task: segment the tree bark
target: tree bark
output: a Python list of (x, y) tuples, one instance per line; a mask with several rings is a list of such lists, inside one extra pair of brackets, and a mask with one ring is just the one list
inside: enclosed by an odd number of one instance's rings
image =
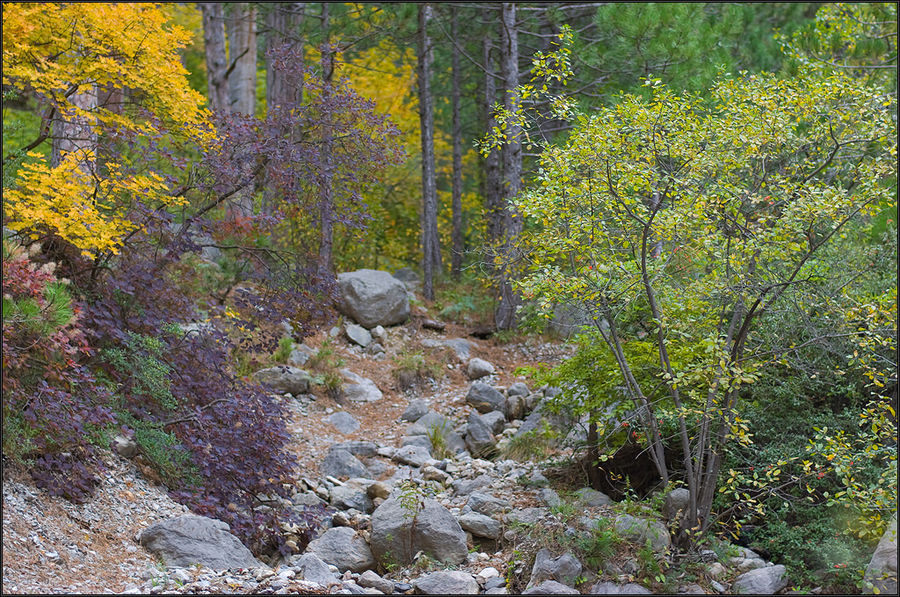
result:
[[(275, 68), (273, 54), (278, 49), (288, 45), (292, 48), (303, 48), (298, 30), (303, 18), (304, 3), (269, 3), (266, 18), (266, 110), (268, 115), (278, 106), (298, 105), (302, 100), (303, 92), (303, 77), (287, 77), (283, 71)], [(271, 182), (271, 176), (267, 171), (258, 182), (262, 196), (261, 212), (267, 215), (273, 215), (278, 198), (274, 190), (276, 185)], [(287, 130), (282, 130), (280, 134), (287, 135), (292, 133)]]
[(266, 17), (266, 106), (268, 110), (275, 106), (296, 103), (302, 98), (302, 78), (298, 84), (288, 82), (283, 73), (273, 67), (271, 56), (272, 51), (286, 44), (294, 46), (301, 46), (301, 41), (298, 35), (298, 28), (302, 21), (304, 3), (273, 3)]
[[(55, 167), (60, 164), (64, 155), (73, 152), (79, 160), (79, 167), (86, 174), (91, 174), (91, 167), (88, 161), (82, 159), (78, 154), (82, 152), (95, 152), (98, 144), (98, 134), (87, 118), (75, 116), (63, 118), (58, 111), (54, 113), (52, 124), (53, 135), (51, 149), (51, 167)], [(87, 111), (95, 111), (97, 107), (98, 97), (96, 86), (92, 86), (90, 90), (80, 93), (74, 93), (68, 97), (69, 102), (75, 106)]]
[[(489, 243), (495, 248), (501, 240), (502, 232), (501, 174), (500, 151), (493, 147), (484, 159), (484, 187), (485, 209), (487, 221), (487, 235)], [(485, 70), (484, 105), (486, 130), (492, 130), (497, 124), (494, 115), (494, 105), (496, 101), (496, 86), (494, 64), (494, 48), (492, 36), (488, 32), (483, 41), (483, 58)], [(493, 254), (492, 253), (489, 266), (493, 272), (494, 266)]]
[(227, 59), (226, 55), (224, 6), (222, 3), (207, 2), (198, 4), (201, 9), (204, 35), (209, 105), (211, 110), (229, 112), (227, 86)]
[[(320, 238), (318, 260), (318, 273), (321, 278), (333, 275), (333, 237), (334, 215), (333, 176), (333, 148), (332, 127), (329, 121), (330, 115), (329, 109), (326, 107), (322, 128), (323, 133), (322, 144), (322, 162), (319, 192)], [(330, 28), (328, 2), (322, 2), (321, 7), (321, 23), (323, 38), (321, 57), (321, 75), (324, 82), (323, 89), (323, 104), (328, 106), (334, 67), (334, 57), (330, 42)]]
[(231, 17), (228, 21), (229, 25), (229, 33), (230, 59), (233, 66), (233, 72), (228, 77), (228, 82), (229, 103), (231, 112), (253, 116), (255, 111), (256, 70), (257, 56), (256, 27), (256, 7), (248, 3), (233, 4)]
[(461, 197), (462, 193), (462, 131), (460, 113), (460, 75), (459, 52), (457, 47), (458, 37), (458, 18), (456, 6), (451, 6), (452, 69), (451, 94), (453, 155), (452, 188), (452, 241), (451, 274), (454, 280), (459, 281), (460, 277), (464, 247)]
[(441, 264), (437, 226), (437, 198), (435, 169), (433, 99), (430, 84), (430, 75), (432, 56), (431, 42), (427, 30), (427, 24), (431, 17), (432, 7), (426, 3), (418, 6), (418, 82), (420, 125), (422, 150), (422, 182), (423, 196), (422, 229), (423, 265), (423, 293), (426, 299), (433, 300), (434, 296), (433, 283), (435, 268), (440, 270)]
[[(502, 263), (498, 278), (500, 297), (500, 302), (495, 313), (495, 323), (498, 329), (513, 329), (516, 325), (516, 308), (520, 302), (513, 290), (511, 282), (512, 270), (516, 262), (516, 254), (515, 243), (522, 229), (522, 222), (509, 203), (521, 190), (522, 165), (521, 128), (511, 122), (506, 129), (507, 141), (502, 147), (501, 154), (503, 173), (502, 195), (503, 223)], [(505, 87), (504, 106), (507, 111), (513, 112), (517, 109), (518, 101), (516, 90), (518, 83), (518, 42), (516, 20), (516, 4), (511, 2), (503, 2), (501, 8), (501, 72)]]

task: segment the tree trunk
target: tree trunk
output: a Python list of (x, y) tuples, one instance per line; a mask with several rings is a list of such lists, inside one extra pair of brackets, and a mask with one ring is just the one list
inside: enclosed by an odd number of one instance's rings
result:
[(198, 3), (202, 11), (208, 90), (209, 105), (211, 110), (229, 112), (227, 86), (227, 59), (226, 54), (224, 5), (220, 3)]
[(451, 5), (452, 70), (452, 86), (451, 93), (453, 156), (452, 189), (452, 241), (451, 274), (454, 280), (459, 281), (461, 272), (462, 259), (464, 250), (461, 196), (462, 192), (462, 135), (460, 113), (460, 75), (459, 52), (457, 47), (458, 37), (457, 8)]
[(256, 27), (256, 7), (248, 3), (233, 4), (231, 17), (228, 21), (229, 29), (230, 60), (233, 65), (233, 72), (228, 77), (228, 82), (229, 103), (231, 112), (253, 116), (255, 111), (256, 70), (257, 56)]
[(420, 124), (422, 152), (422, 183), (423, 195), (422, 230), (423, 262), (423, 292), (426, 299), (433, 300), (434, 296), (433, 285), (434, 269), (440, 270), (441, 265), (437, 227), (437, 200), (435, 168), (433, 102), (430, 84), (430, 75), (432, 56), (431, 42), (427, 32), (427, 24), (431, 17), (432, 6), (426, 3), (418, 5), (418, 25), (419, 29), (418, 83)]
[[(303, 48), (298, 30), (302, 20), (304, 3), (274, 3), (267, 6), (269, 10), (266, 16), (266, 106), (267, 114), (271, 115), (273, 109), (279, 106), (297, 105), (302, 100), (303, 90), (303, 79), (299, 77), (288, 78), (283, 71), (275, 68), (273, 58), (273, 51), (289, 44), (293, 48)], [(271, 216), (274, 212), (277, 199), (274, 191), (275, 186), (271, 181), (271, 176), (267, 171), (259, 181), (262, 198), (261, 212)], [(280, 134), (289, 135), (290, 131), (282, 130)]]
[[(231, 14), (227, 20), (230, 64), (228, 68), (232, 71), (227, 76), (228, 101), (230, 113), (251, 116), (255, 116), (256, 68), (257, 55), (256, 34), (256, 7), (248, 3), (238, 3), (230, 6)], [(253, 186), (249, 185), (244, 187), (231, 198), (227, 209), (229, 218), (241, 217), (245, 218), (253, 216)], [(248, 176), (252, 168), (252, 164), (243, 164), (242, 176)]]
[[(500, 295), (500, 302), (495, 313), (495, 323), (498, 329), (513, 329), (516, 325), (516, 308), (520, 301), (513, 291), (511, 283), (512, 270), (517, 260), (515, 243), (522, 229), (522, 220), (514, 211), (510, 204), (511, 199), (518, 195), (521, 188), (522, 166), (522, 151), (520, 138), (521, 128), (511, 122), (506, 129), (507, 141), (501, 150), (503, 173), (502, 195), (503, 223), (502, 263), (498, 278)], [(518, 46), (515, 3), (503, 2), (501, 9), (502, 40), (501, 49), (501, 68), (505, 89), (504, 106), (507, 111), (513, 112), (517, 109), (518, 99), (515, 88), (518, 84)]]
[[(95, 152), (98, 144), (98, 134), (88, 119), (76, 116), (65, 118), (61, 117), (57, 111), (54, 116), (52, 126), (53, 134), (51, 150), (51, 167), (55, 167), (60, 164), (64, 155), (73, 152), (79, 161), (81, 171), (87, 174), (91, 174), (91, 164), (82, 158), (81, 152)], [(77, 107), (90, 112), (96, 110), (98, 101), (96, 85), (87, 92), (71, 94), (68, 98), (69, 102)]]
[[(330, 114), (326, 108), (322, 128), (323, 133), (322, 144), (322, 163), (319, 189), (320, 237), (318, 260), (318, 273), (321, 279), (333, 275), (333, 237), (334, 215), (333, 178), (333, 147), (332, 128), (329, 120)], [(330, 28), (328, 3), (323, 1), (322, 5), (321, 21), (323, 40), (321, 56), (321, 75), (324, 82), (323, 89), (323, 104), (328, 106), (334, 67), (334, 57), (330, 42)]]
[[(498, 149), (492, 148), (484, 160), (484, 185), (485, 211), (487, 222), (487, 237), (492, 249), (496, 249), (502, 237), (501, 170), (500, 153)], [(497, 125), (494, 115), (494, 105), (496, 101), (496, 87), (494, 63), (493, 41), (489, 33), (483, 39), (483, 58), (485, 69), (484, 103), (485, 115), (485, 130), (490, 130)], [(494, 271), (494, 256), (491, 251), (489, 267)]]
[(283, 73), (273, 67), (270, 53), (277, 48), (289, 43), (293, 47), (302, 47), (301, 41), (298, 35), (298, 28), (302, 21), (303, 3), (273, 3), (266, 17), (267, 32), (266, 37), (266, 106), (268, 110), (275, 106), (297, 103), (302, 97), (302, 78), (299, 83), (289, 83)]

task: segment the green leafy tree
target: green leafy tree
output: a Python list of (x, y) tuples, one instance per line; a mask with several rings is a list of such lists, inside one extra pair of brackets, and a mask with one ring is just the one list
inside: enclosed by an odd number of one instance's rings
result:
[[(764, 339), (755, 335), (759, 325), (808, 284), (829, 274), (829, 264), (819, 255), (854, 219), (875, 214), (893, 198), (896, 170), (894, 102), (874, 89), (862, 86), (848, 73), (828, 73), (805, 67), (789, 80), (768, 74), (724, 74), (706, 96), (676, 93), (656, 79), (647, 80), (648, 96), (622, 95), (614, 106), (589, 114), (575, 114), (572, 135), (560, 146), (545, 146), (534, 183), (514, 201), (529, 223), (520, 248), (531, 259), (532, 271), (518, 282), (523, 294), (537, 299), (547, 312), (558, 303), (577, 304), (588, 313), (618, 369), (617, 396), (594, 394), (579, 409), (595, 413), (613, 399), (630, 401), (644, 432), (647, 449), (663, 481), (668, 482), (671, 468), (664, 450), (666, 440), (675, 445), (691, 500), (680, 523), (679, 541), (689, 542), (694, 533), (708, 529), (723, 455), (730, 442), (751, 443), (741, 411), (742, 388), (753, 383), (772, 358), (760, 356)], [(663, 420), (674, 420), (674, 438), (663, 438)], [(648, 347), (655, 358), (652, 368), (645, 365)]]

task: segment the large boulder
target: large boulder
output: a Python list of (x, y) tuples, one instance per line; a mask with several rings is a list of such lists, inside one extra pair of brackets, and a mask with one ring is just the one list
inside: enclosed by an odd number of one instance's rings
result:
[(347, 322), (349, 323), (345, 323), (344, 330), (345, 334), (350, 341), (364, 348), (368, 346), (372, 343), (372, 336), (368, 330), (359, 325)]
[(413, 443), (426, 447), (430, 452), (434, 453), (436, 447), (431, 442), (428, 436), (440, 437), (445, 448), (455, 454), (467, 449), (463, 439), (453, 428), (452, 421), (435, 411), (429, 411), (406, 429), (407, 440), (416, 436), (421, 437), (423, 441), (417, 442), (410, 441), (405, 443)]
[(413, 581), (413, 586), (417, 594), (434, 595), (451, 595), (478, 594), (479, 586), (472, 574), (463, 571), (445, 570), (430, 573)]
[(433, 559), (452, 565), (460, 564), (466, 561), (468, 552), (466, 544), (466, 535), (457, 521), (438, 501), (427, 497), (417, 512), (403, 505), (395, 495), (383, 503), (372, 513), (371, 524), (370, 544), (375, 557), (383, 564), (396, 564), (404, 566), (410, 563), (417, 552), (421, 551)]
[(302, 579), (313, 582), (326, 587), (333, 583), (338, 582), (336, 575), (330, 570), (329, 565), (320, 558), (314, 554), (308, 552), (297, 556), (293, 556), (290, 561), (291, 566), (298, 569)]
[(475, 380), (495, 373), (495, 368), (491, 363), (483, 359), (475, 357), (468, 362), (466, 371), (470, 380)]
[(614, 502), (610, 497), (603, 493), (594, 489), (585, 487), (578, 490), (575, 493), (578, 498), (579, 502), (588, 507), (600, 507), (612, 504)]
[(350, 483), (332, 488), (330, 492), (331, 505), (340, 510), (347, 510), (352, 508), (365, 513), (371, 512), (373, 508), (373, 504), (372, 500), (367, 494), (366, 489)]
[(415, 399), (410, 402), (408, 406), (401, 416), (401, 420), (405, 421), (414, 422), (416, 421), (429, 412), (428, 403), (421, 399)]
[(481, 413), (485, 413), (504, 409), (506, 400), (502, 393), (486, 383), (474, 382), (470, 387), (466, 397), (466, 402), (475, 408)]
[(460, 361), (466, 361), (469, 359), (472, 343), (462, 338), (438, 339), (424, 338), (420, 341), (422, 346), (428, 348), (448, 348), (452, 350)]
[(512, 506), (508, 501), (494, 496), (490, 494), (479, 492), (473, 492), (469, 494), (466, 504), (475, 512), (489, 516), (511, 510)]
[(538, 595), (569, 594), (575, 595), (580, 593), (578, 590), (553, 580), (546, 580), (525, 590), (522, 594), (525, 595)]
[(339, 448), (335, 449), (330, 449), (325, 458), (320, 465), (319, 469), (322, 476), (331, 476), (337, 478), (368, 477), (369, 472), (365, 465), (346, 449)]
[(567, 585), (573, 585), (582, 572), (582, 564), (571, 553), (566, 553), (554, 558), (549, 550), (543, 547), (536, 555), (529, 583), (529, 587), (539, 584), (547, 580), (554, 580)]
[(160, 556), (169, 567), (187, 567), (197, 564), (213, 569), (250, 568), (263, 566), (252, 554), (230, 531), (229, 525), (223, 521), (195, 515), (186, 515), (156, 523), (142, 531), (139, 542), (150, 551)]
[(327, 564), (335, 565), (342, 573), (348, 570), (358, 573), (375, 568), (376, 562), (366, 540), (350, 527), (334, 527), (329, 529), (321, 536), (309, 543), (305, 553), (314, 554)]
[(663, 517), (667, 520), (674, 520), (677, 515), (685, 510), (689, 506), (690, 493), (688, 489), (684, 488), (676, 488), (666, 495), (662, 510)]
[(592, 595), (623, 595), (646, 594), (652, 594), (652, 591), (638, 584), (634, 583), (618, 584), (613, 582), (606, 581), (599, 582), (592, 586), (588, 593)]
[(667, 527), (660, 521), (637, 518), (627, 514), (622, 514), (614, 520), (614, 530), (621, 536), (636, 543), (643, 544), (649, 539), (653, 550), (658, 552), (664, 550), (670, 546), (671, 540)]
[(470, 512), (459, 516), (458, 520), (462, 528), (476, 536), (495, 540), (499, 538), (501, 530), (501, 524), (496, 520), (488, 516), (474, 512)]
[(786, 575), (786, 568), (782, 565), (775, 565), (751, 570), (742, 574), (736, 578), (732, 586), (732, 592), (736, 594), (767, 595), (774, 594), (787, 586), (788, 582)]
[[(872, 586), (878, 589), (880, 594), (888, 595), (897, 593), (897, 562), (898, 558), (897, 535), (897, 518), (895, 514), (888, 528), (878, 544), (864, 575), (864, 580), (870, 582)], [(870, 594), (874, 592), (872, 587), (865, 585), (863, 592)]]
[(360, 425), (359, 421), (350, 414), (345, 411), (339, 411), (334, 413), (325, 419), (330, 424), (342, 434), (349, 434), (354, 432), (359, 429)]
[(272, 391), (280, 394), (289, 393), (296, 396), (308, 392), (311, 380), (311, 376), (305, 371), (296, 367), (280, 365), (274, 367), (263, 369), (256, 372), (253, 377), (256, 382), (264, 386)]
[(467, 448), (473, 457), (490, 456), (495, 451), (496, 439), (492, 433), (491, 425), (487, 422), (476, 412), (472, 412), (469, 416), (467, 422), (465, 442)]
[(346, 368), (340, 370), (340, 374), (350, 383), (342, 384), (342, 391), (345, 398), (353, 402), (373, 402), (379, 400), (384, 396), (375, 383), (371, 380), (361, 376)]
[(387, 272), (368, 269), (361, 269), (356, 271), (340, 273), (337, 277), (341, 298), (339, 305), (340, 311), (352, 318), (361, 325), (370, 329), (378, 325), (387, 326), (403, 323), (408, 319), (410, 311), (406, 285)]

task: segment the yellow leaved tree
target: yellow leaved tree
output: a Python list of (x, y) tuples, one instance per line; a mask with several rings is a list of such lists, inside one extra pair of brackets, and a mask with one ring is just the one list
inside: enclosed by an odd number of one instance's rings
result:
[[(37, 139), (4, 158), (4, 167), (27, 156), (31, 159), (19, 169), (11, 189), (5, 189), (4, 224), (12, 230), (29, 232), (34, 239), (52, 232), (93, 258), (105, 252), (117, 253), (126, 235), (141, 225), (132, 219), (132, 206), (139, 204), (153, 208), (177, 206), (184, 200), (170, 191), (171, 184), (158, 172), (140, 172), (136, 161), (119, 141), (128, 140), (140, 147), (172, 146), (186, 143), (205, 143), (212, 139), (202, 96), (189, 87), (178, 51), (191, 41), (191, 33), (169, 23), (166, 11), (154, 4), (11, 3), (3, 5), (3, 83), (6, 88), (36, 99), (43, 110)], [(49, 138), (55, 145), (51, 158), (32, 151)]]

